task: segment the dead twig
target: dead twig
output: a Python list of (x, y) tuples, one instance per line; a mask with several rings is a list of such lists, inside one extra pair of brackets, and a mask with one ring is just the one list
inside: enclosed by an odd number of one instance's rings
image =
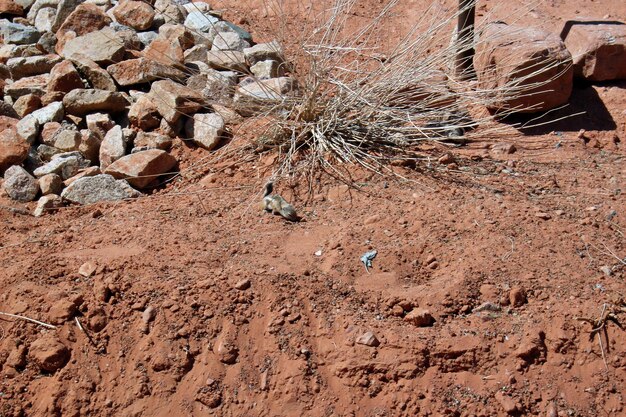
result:
[(32, 323), (37, 324), (50, 329), (56, 329), (57, 327), (53, 325), (43, 322), (24, 316), (12, 314), (10, 313), (0, 312), (0, 316), (1, 315), (17, 319), (28, 321)]
[(618, 314), (622, 313), (626, 313), (626, 302), (621, 298), (612, 304), (604, 303), (600, 317), (596, 320), (585, 317), (577, 317), (574, 319), (591, 324), (592, 328), (589, 334), (591, 342), (597, 333), (598, 335), (598, 339), (604, 364), (607, 371), (609, 371), (604, 347), (602, 341), (601, 331), (607, 342), (607, 353), (608, 351), (608, 339), (607, 322), (612, 322), (623, 331), (624, 329), (618, 318)]

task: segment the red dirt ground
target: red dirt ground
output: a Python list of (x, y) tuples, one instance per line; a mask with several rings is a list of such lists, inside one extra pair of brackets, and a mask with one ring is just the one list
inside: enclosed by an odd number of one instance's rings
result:
[[(626, 295), (624, 258), (626, 254), (626, 83), (575, 86), (571, 111), (586, 110), (583, 116), (505, 140), (518, 148), (514, 154), (498, 153), (499, 137), (451, 150), (458, 166), (449, 168), (436, 162), (446, 150), (433, 146), (431, 166), (396, 169), (410, 181), (390, 180), (354, 168), (355, 190), (329, 179), (321, 179), (308, 202), (305, 185), (278, 183), (278, 191), (294, 204), (307, 221), (293, 224), (257, 210), (261, 184), (271, 174), (272, 155), (252, 156), (248, 162), (228, 161), (197, 168), (206, 152), (177, 143), (173, 152), (180, 158), (183, 177), (150, 196), (122, 203), (67, 208), (41, 219), (0, 210), (0, 312), (19, 314), (59, 326), (54, 331), (25, 321), (0, 317), (0, 416), (400, 416), (494, 416), (515, 415), (566, 416), (625, 416), (626, 334), (609, 321), (606, 338), (589, 340), (590, 325), (576, 320), (577, 316), (599, 318), (604, 305)], [(542, 1), (522, 22), (559, 31), (565, 20), (578, 16), (626, 20), (626, 5), (614, 1)], [(55, 373), (42, 373), (33, 361), (33, 342), (59, 339), (70, 351), (69, 363)], [(226, 17), (252, 30), (263, 25), (257, 1), (229, 1), (214, 5), (225, 10)], [(504, 306), (500, 312), (471, 312), (485, 302), (503, 302), (520, 290), (526, 293), (527, 303)], [(436, 322), (430, 327), (416, 327), (401, 317), (416, 307), (430, 310)], [(358, 258), (371, 248), (379, 251), (369, 274)], [(355, 343), (357, 338), (371, 330), (381, 343), (375, 348)], [(423, 2), (411, 1), (400, 21), (407, 26)], [(19, 205), (2, 195), (0, 205), (33, 209), (34, 203)], [(77, 272), (85, 262), (96, 269), (88, 278)], [(157, 313), (147, 325), (141, 317), (149, 306)], [(489, 10), (494, 1), (480, 2), (479, 10)]]

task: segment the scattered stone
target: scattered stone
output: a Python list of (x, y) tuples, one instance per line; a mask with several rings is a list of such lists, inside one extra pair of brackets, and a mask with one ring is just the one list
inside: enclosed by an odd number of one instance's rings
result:
[(49, 74), (43, 74), (29, 77), (24, 77), (13, 83), (8, 85), (4, 88), (5, 94), (15, 99), (27, 94), (34, 94), (41, 97), (46, 93), (49, 80)]
[(53, 173), (42, 176), (39, 180), (39, 186), (42, 195), (56, 194), (56, 195), (60, 194), (63, 188), (63, 179), (58, 175)]
[(238, 290), (245, 290), (251, 287), (251, 282), (249, 279), (245, 278), (237, 282), (234, 287)]
[(85, 157), (95, 164), (99, 164), (99, 152), (101, 145), (102, 140), (100, 136), (94, 132), (87, 129), (80, 130), (81, 137), (80, 142), (78, 149)]
[(237, 106), (237, 110), (244, 115), (251, 115), (263, 108), (262, 105), (280, 102), (285, 98), (287, 94), (297, 88), (294, 79), (287, 77), (281, 77), (265, 80), (256, 80), (248, 78), (240, 83), (236, 90), (234, 98), (234, 102)]
[(41, 370), (48, 372), (54, 372), (63, 367), (70, 360), (70, 351), (58, 338), (54, 333), (45, 333), (43, 336), (33, 342), (30, 346), (28, 351), (28, 355)]
[(10, 22), (7, 20), (2, 19), (0, 22), (0, 37), (4, 39), (4, 43), (20, 45), (33, 44), (37, 42), (40, 37), (40, 33), (33, 27), (17, 23)]
[(91, 261), (87, 261), (81, 265), (78, 271), (79, 274), (85, 277), (90, 277), (95, 271), (97, 266), (96, 266), (95, 262)]
[(50, 83), (48, 87), (49, 92), (55, 91), (67, 93), (74, 89), (84, 88), (85, 86), (78, 72), (71, 61), (65, 60), (54, 66), (50, 73)]
[(115, 80), (119, 84), (123, 86), (151, 82), (151, 81), (167, 79), (181, 80), (187, 77), (185, 73), (175, 68), (171, 64), (167, 65), (150, 59), (142, 58), (138, 58), (120, 62), (120, 63), (111, 65), (107, 67), (107, 71)]
[(536, 212), (534, 216), (543, 220), (549, 220), (551, 219), (551, 215), (547, 213), (543, 212)]
[(626, 79), (626, 25), (622, 23), (612, 22), (595, 23), (581, 22), (583, 24), (575, 24), (571, 25), (564, 41), (573, 58), (574, 70), (574, 76), (596, 82), (622, 79)]
[(108, 72), (100, 67), (99, 65), (90, 59), (84, 56), (76, 54), (70, 59), (75, 66), (84, 79), (85, 78), (92, 88), (99, 90), (113, 91), (117, 91), (117, 87), (114, 80)]
[(73, 10), (65, 20), (56, 32), (56, 36), (59, 40), (56, 46), (57, 50), (61, 52), (66, 41), (101, 29), (109, 25), (111, 20), (101, 8), (94, 4), (86, 3), (82, 3)]
[(55, 302), (50, 309), (48, 313), (51, 323), (55, 324), (60, 325), (72, 319), (75, 315), (77, 309), (75, 303), (70, 300), (66, 299), (62, 299)]
[(8, 117), (13, 118), (19, 118), (19, 116), (11, 104), (8, 103), (0, 100), (0, 116)]
[[(43, 162), (43, 161), (48, 162), (52, 159), (53, 156), (61, 153), (61, 151), (60, 150), (53, 147), (45, 144), (42, 144), (38, 146), (36, 150), (37, 154), (41, 160)], [(42, 163), (42, 164), (40, 166), (44, 164)]]
[(56, 209), (62, 206), (62, 200), (60, 196), (55, 194), (49, 194), (43, 196), (38, 200), (37, 205), (33, 213), (34, 217), (40, 217), (46, 212), (54, 211)]
[(96, 113), (92, 114), (87, 114), (86, 119), (87, 128), (92, 132), (102, 139), (104, 138), (107, 132), (115, 126), (115, 123), (108, 114), (104, 113)]
[(155, 15), (155, 11), (148, 3), (140, 1), (126, 0), (127, 1), (122, 1), (114, 8), (112, 12), (118, 22), (122, 24), (133, 28), (140, 31), (149, 29), (152, 25)]
[(40, 97), (33, 94), (28, 94), (20, 97), (14, 102), (13, 107), (19, 118), (23, 118), (36, 110), (41, 109), (42, 105)]
[(136, 102), (131, 105), (129, 109), (128, 116), (130, 124), (143, 130), (150, 130), (160, 126), (161, 117), (153, 99), (148, 95), (143, 95), (138, 98)]
[(183, 2), (179, 2), (170, 0), (156, 0), (154, 4), (154, 8), (156, 13), (155, 18), (155, 24), (157, 20), (158, 20), (165, 24), (182, 24), (187, 16), (187, 11), (179, 4)]
[(454, 156), (450, 153), (446, 153), (438, 159), (438, 162), (443, 165), (447, 165), (452, 163), (456, 161), (455, 160)]
[(503, 155), (512, 154), (516, 152), (517, 150), (514, 144), (502, 142), (501, 142), (494, 144), (491, 146), (491, 150), (494, 154), (499, 155)]
[(433, 317), (429, 311), (425, 309), (421, 308), (417, 308), (408, 313), (404, 318), (404, 321), (408, 322), (418, 327), (427, 327), (432, 325), (435, 321)]
[(612, 268), (610, 266), (606, 265), (600, 267), (600, 271), (602, 272), (608, 277), (612, 276), (613, 272)]
[(51, 161), (34, 170), (34, 175), (39, 178), (45, 175), (52, 173), (59, 174), (61, 178), (66, 179), (74, 175), (81, 168), (88, 166), (89, 161), (83, 159), (79, 152), (69, 152), (55, 155), (52, 157)]
[(207, 59), (206, 61), (210, 67), (219, 70), (230, 70), (242, 72), (247, 71), (247, 66), (244, 54), (239, 51), (214, 51), (212, 50), (207, 52)]
[(255, 75), (257, 79), (264, 79), (275, 78), (284, 76), (284, 67), (278, 62), (274, 60), (263, 60), (265, 61), (260, 61), (250, 67), (250, 71)]
[(517, 406), (514, 400), (510, 397), (506, 395), (501, 391), (495, 393), (495, 398), (502, 407), (507, 414), (511, 415), (515, 415), (519, 411)]
[(100, 65), (108, 65), (122, 60), (125, 50), (124, 41), (121, 36), (108, 26), (100, 30), (92, 32), (86, 34), (67, 41), (60, 52), (60, 55), (67, 59), (70, 59), (75, 56), (79, 57), (84, 56)]
[(85, 205), (105, 201), (117, 201), (125, 199), (138, 197), (142, 194), (135, 190), (124, 180), (117, 180), (110, 175), (102, 174), (94, 176), (81, 178), (75, 181), (66, 188), (61, 195), (62, 199), (75, 203)]
[(159, 62), (165, 65), (174, 66), (183, 66), (184, 58), (184, 51), (193, 46), (194, 42), (193, 37), (189, 31), (184, 26), (178, 25), (163, 25), (159, 30), (159, 34), (144, 51), (144, 57), (151, 60)]
[(234, 50), (243, 52), (244, 49), (250, 47), (249, 43), (242, 39), (240, 37), (237, 33), (233, 32), (221, 32), (216, 35), (213, 41), (211, 50), (216, 51), (230, 51)]
[(66, 94), (63, 100), (63, 104), (67, 113), (80, 116), (93, 112), (97, 112), (101, 111), (113, 113), (118, 113), (125, 110), (129, 103), (122, 93), (110, 91), (91, 89), (75, 89)]
[(158, 176), (168, 172), (177, 164), (176, 158), (164, 151), (156, 149), (152, 149), (128, 155), (121, 158), (114, 162), (105, 169), (103, 173), (112, 175), (114, 178), (125, 179), (133, 186), (137, 188), (144, 188), (156, 181)]
[(49, 55), (45, 55), (26, 57), (21, 57), (11, 58), (7, 60), (6, 64), (11, 72), (11, 77), (14, 81), (25, 77), (44, 74), (48, 72), (57, 64), (62, 61), (58, 55), (47, 54)]
[(155, 308), (151, 306), (149, 306), (143, 311), (142, 316), (142, 321), (147, 324), (148, 323), (152, 322), (156, 317), (157, 312)]
[(22, 163), (28, 157), (29, 144), (22, 138), (18, 136), (15, 128), (11, 128), (0, 131), (0, 173), (4, 171), (11, 166)]
[[(499, 304), (487, 301), (476, 307), (472, 310), (473, 313), (488, 312), (501, 312), (502, 308)], [(507, 299), (507, 303), (509, 303), (509, 300)]]
[(134, 141), (134, 145), (135, 149), (140, 148), (143, 150), (152, 149), (156, 149), (167, 150), (171, 147), (172, 143), (172, 139), (168, 136), (163, 135), (153, 132), (147, 132), (139, 131)]
[(202, 107), (203, 97), (197, 92), (185, 86), (176, 83), (170, 80), (162, 80), (153, 83), (149, 94), (153, 99), (159, 113), (168, 123), (173, 124), (183, 115), (189, 115), (194, 113)]
[(213, 26), (218, 22), (219, 22), (219, 18), (218, 18), (200, 10), (191, 10), (185, 19), (184, 26), (196, 31), (208, 33)]
[(253, 46), (249, 48), (245, 48), (243, 52), (247, 61), (251, 66), (261, 61), (272, 60), (282, 63), (283, 61), (283, 53), (282, 48), (277, 41), (273, 41), (268, 43), (261, 43)]
[(527, 302), (527, 298), (526, 293), (524, 289), (520, 287), (515, 287), (510, 290), (509, 295), (510, 304), (514, 307), (519, 307), (526, 303)]
[(66, 179), (63, 183), (66, 187), (68, 186), (80, 178), (91, 177), (102, 174), (102, 172), (98, 166), (91, 166), (91, 167), (80, 169), (76, 174), (71, 177)]
[(355, 342), (358, 344), (364, 345), (370, 347), (376, 347), (380, 345), (379, 341), (373, 332), (370, 331), (363, 334), (356, 338)]
[(29, 174), (25, 169), (18, 165), (13, 165), (5, 171), (3, 186), (5, 190), (11, 199), (25, 202), (34, 200), (39, 190), (39, 185), (36, 179)]
[(99, 148), (99, 157), (101, 170), (104, 170), (111, 164), (121, 158), (126, 154), (126, 148), (127, 142), (122, 129), (119, 125), (116, 125), (107, 132)]
[(231, 342), (227, 340), (221, 340), (217, 345), (216, 349), (216, 353), (220, 361), (221, 362), (227, 364), (233, 364), (237, 362), (238, 354), (239, 353), (237, 347)]
[(65, 110), (62, 102), (53, 102), (40, 109), (36, 110), (31, 113), (31, 116), (36, 119), (40, 126), (42, 126), (50, 122), (61, 122), (65, 115)]
[(11, 0), (0, 0), (0, 14), (5, 14), (18, 16), (22, 16), (24, 12), (24, 8), (22, 6)]
[[(558, 35), (535, 28), (509, 25), (501, 23), (489, 23), (483, 30), (480, 42), (476, 43), (475, 68), (480, 88), (502, 90), (498, 98), (492, 105), (493, 110), (503, 109), (529, 113), (548, 110), (567, 103), (573, 87), (572, 57)], [(512, 83), (521, 90), (512, 94), (505, 86)], [(543, 84), (538, 87), (524, 89), (523, 87), (535, 83)], [(523, 79), (529, 72), (538, 72), (533, 77)]]
[(54, 136), (54, 147), (64, 152), (68, 152), (78, 150), (82, 139), (81, 133), (73, 129), (60, 129)]
[(187, 137), (192, 138), (196, 144), (208, 150), (213, 150), (218, 146), (222, 138), (224, 127), (224, 120), (218, 113), (207, 113), (209, 114), (198, 113), (188, 120), (185, 126), (185, 129)]

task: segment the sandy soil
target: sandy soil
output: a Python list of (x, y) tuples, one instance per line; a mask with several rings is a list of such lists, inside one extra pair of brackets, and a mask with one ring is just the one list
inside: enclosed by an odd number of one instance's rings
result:
[[(311, 197), (303, 184), (278, 183), (279, 191), (294, 204), (306, 221), (291, 224), (257, 209), (261, 185), (271, 172), (272, 154), (252, 155), (247, 161), (227, 160), (208, 166), (202, 163), (205, 152), (177, 142), (174, 149), (185, 175), (149, 196), (125, 203), (67, 208), (39, 219), (0, 209), (0, 310), (57, 325), (54, 331), (23, 320), (0, 317), (0, 416), (203, 416), (486, 416), (523, 415), (558, 416), (625, 416), (626, 334), (610, 322), (605, 339), (589, 338), (590, 325), (574, 319), (579, 316), (599, 318), (604, 305), (625, 296), (626, 223), (626, 82), (576, 86), (570, 111), (587, 110), (584, 116), (505, 139), (495, 138), (448, 151), (432, 146), (433, 163), (412, 169), (396, 168), (408, 181), (395, 180), (352, 169), (357, 189), (321, 177)], [(526, 23), (558, 30), (566, 20), (579, 15), (626, 20), (626, 5), (610, 0), (596, 1), (542, 2), (524, 17)], [(266, 22), (257, 0), (219, 2), (227, 17), (252, 30)], [(41, 372), (35, 362), (42, 349), (53, 349), (58, 341), (70, 350), (69, 362), (54, 373)], [(418, 327), (403, 317), (427, 309), (435, 320), (432, 326)], [(406, 15), (397, 18), (407, 26), (423, 2), (408, 1)], [(368, 273), (358, 258), (371, 248), (379, 251)], [(375, 333), (379, 346), (367, 346), (356, 342), (366, 331)], [(503, 304), (501, 311), (473, 311), (487, 302)], [(436, 159), (450, 151), (456, 165), (442, 166)], [(35, 204), (19, 205), (0, 195), (0, 205), (33, 209)], [(478, 9), (485, 14), (496, 1), (484, 1)], [(514, 143), (515, 153), (502, 153), (505, 143)]]

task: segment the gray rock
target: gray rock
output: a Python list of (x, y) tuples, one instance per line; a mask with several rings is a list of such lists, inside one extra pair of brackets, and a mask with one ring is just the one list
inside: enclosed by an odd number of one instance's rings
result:
[(140, 41), (144, 47), (145, 47), (150, 44), (153, 40), (157, 38), (158, 34), (156, 31), (148, 31), (146, 32), (138, 32), (137, 35)]
[(85, 205), (105, 201), (117, 201), (125, 199), (138, 197), (142, 194), (134, 189), (124, 180), (116, 180), (113, 176), (106, 174), (101, 174), (96, 176), (80, 178), (73, 182), (66, 188), (62, 192), (61, 197), (65, 200), (75, 203)]
[(118, 125), (116, 125), (107, 132), (99, 148), (99, 154), (100, 166), (103, 171), (106, 168), (111, 164), (125, 155), (127, 142), (125, 137), (124, 137), (122, 128)]
[(297, 89), (297, 84), (292, 78), (286, 77), (281, 77), (264, 80), (257, 80), (249, 78), (241, 82), (237, 88), (233, 99), (239, 112), (244, 115), (250, 115), (263, 108), (264, 105), (274, 105), (285, 99), (289, 93)]
[(34, 20), (34, 25), (37, 30), (41, 33), (48, 32), (52, 31), (52, 27), (54, 23), (57, 13), (55, 8), (48, 7), (44, 7), (39, 10)]
[(51, 161), (53, 156), (62, 153), (59, 149), (53, 147), (45, 144), (38, 145), (36, 150), (38, 155), (41, 160), (42, 161), (47, 162)]
[(62, 206), (62, 200), (60, 196), (56, 194), (48, 194), (43, 196), (38, 200), (37, 205), (33, 213), (34, 217), (39, 217), (46, 213), (46, 212), (50, 212)]
[(81, 116), (89, 113), (102, 111), (112, 113), (118, 113), (126, 110), (126, 107), (129, 103), (122, 93), (103, 90), (89, 89), (74, 89), (64, 96), (63, 103), (65, 110), (69, 114)]
[(250, 44), (246, 41), (242, 39), (237, 33), (233, 32), (219, 32), (213, 40), (212, 49), (214, 51), (226, 50), (230, 51), (231, 50), (242, 51), (247, 48), (250, 48)]
[(52, 160), (34, 171), (34, 175), (38, 178), (48, 174), (54, 173), (60, 175), (64, 180), (76, 174), (79, 169), (89, 167), (90, 161), (85, 159), (80, 152), (69, 152), (67, 153), (62, 153), (52, 156)]
[(193, 115), (195, 116), (187, 121), (185, 129), (188, 138), (192, 138), (196, 144), (208, 150), (211, 150), (218, 146), (222, 138), (224, 127), (224, 120), (218, 113), (199, 114), (201, 113)]
[(214, 51), (212, 50), (207, 53), (207, 61), (210, 67), (220, 70), (231, 70), (245, 72), (248, 68), (245, 57), (243, 52), (239, 51)]
[(197, 61), (207, 63), (207, 55), (209, 48), (206, 44), (199, 44), (185, 51), (184, 56), (184, 61), (185, 63)]
[(277, 61), (273, 60), (263, 60), (265, 61), (260, 61), (250, 67), (250, 71), (255, 75), (257, 79), (264, 79), (275, 78), (280, 77), (284, 75), (284, 69)]
[(153, 149), (157, 149), (166, 150), (170, 148), (172, 144), (172, 138), (158, 133), (152, 132), (147, 132), (139, 131), (134, 141), (134, 148), (140, 148), (143, 150)]
[(37, 180), (28, 173), (25, 169), (17, 165), (9, 167), (5, 172), (3, 186), (11, 199), (25, 202), (34, 200), (39, 190), (39, 186)]
[(32, 145), (36, 140), (39, 134), (40, 124), (37, 118), (31, 114), (29, 114), (20, 120), (16, 125), (17, 135), (23, 139), (27, 142)]
[(54, 147), (64, 152), (68, 152), (78, 150), (81, 143), (82, 138), (80, 132), (73, 129), (60, 129), (54, 136)]
[(36, 28), (16, 23), (13, 23), (3, 18), (0, 22), (0, 37), (3, 37), (5, 43), (20, 45), (33, 44), (37, 42), (41, 36)]
[(0, 101), (0, 116), (4, 116), (12, 118), (19, 118), (18, 114), (12, 105), (4, 101)]
[(188, 14), (186, 10), (176, 2), (169, 0), (156, 0), (154, 4), (154, 8), (156, 12), (155, 21), (158, 20), (165, 24), (182, 24)]
[(49, 54), (56, 54), (55, 48), (57, 41), (56, 35), (51, 32), (43, 33), (37, 43), (37, 48)]
[[(193, 7), (191, 12), (187, 16), (184, 22), (185, 26), (193, 30), (197, 30), (201, 32), (206, 32), (208, 33), (215, 23), (217, 23), (220, 19), (207, 13), (198, 10)], [(207, 4), (205, 3), (192, 3), (193, 5), (200, 4)]]
[(51, 122), (61, 122), (65, 116), (65, 112), (64, 108), (63, 103), (59, 102), (53, 102), (48, 105), (31, 113), (30, 116), (34, 117), (38, 122), (40, 127), (46, 123)]
[(121, 36), (108, 26), (98, 31), (93, 32), (77, 37), (66, 42), (60, 54), (67, 59), (77, 56), (84, 56), (100, 65), (108, 65), (120, 61), (123, 57), (125, 49), (124, 41)]
[(57, 55), (41, 55), (37, 56), (31, 56), (27, 57), (11, 58), (7, 60), (7, 66), (11, 72), (11, 77), (15, 80), (25, 77), (29, 77), (35, 75), (44, 74), (48, 72), (57, 64), (61, 61), (61, 57)]
[(61, 0), (36, 0), (32, 5), (29, 10), (27, 14), (27, 19), (30, 23), (34, 23), (35, 19), (41, 9), (45, 8), (53, 8), (55, 11)]
[(281, 46), (276, 40), (271, 42), (258, 44), (251, 47), (243, 50), (246, 59), (250, 65), (253, 65), (260, 61), (271, 60), (279, 62), (283, 62), (283, 51)]

